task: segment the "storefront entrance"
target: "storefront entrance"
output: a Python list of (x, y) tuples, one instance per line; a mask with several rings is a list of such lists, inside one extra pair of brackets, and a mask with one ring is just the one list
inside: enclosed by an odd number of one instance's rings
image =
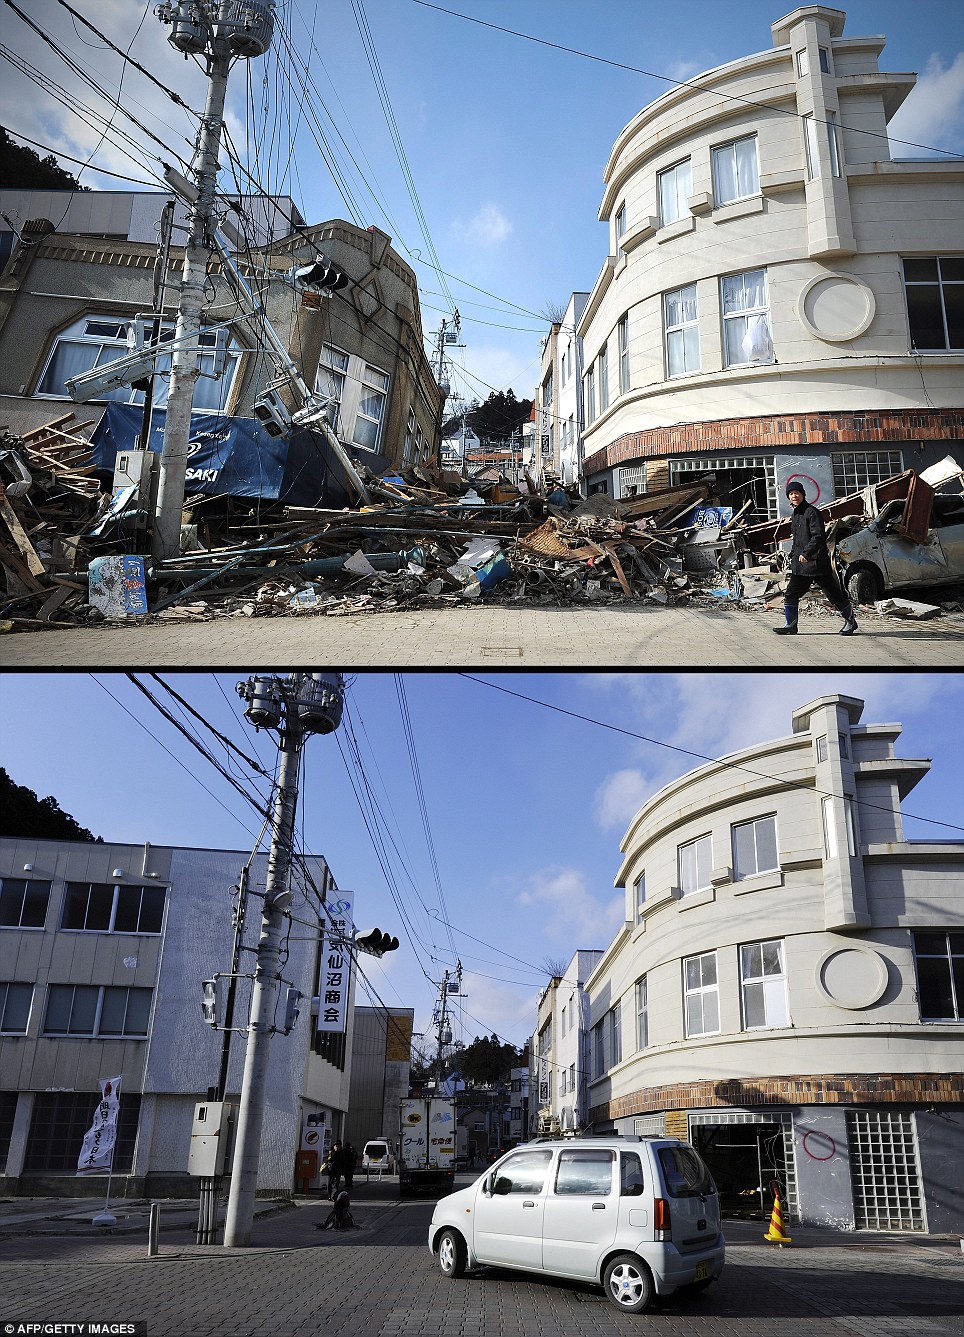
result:
[(719, 1192), (722, 1216), (731, 1218), (769, 1220), (773, 1202), (770, 1184), (775, 1179), (787, 1189), (787, 1170), (784, 1141), (784, 1126), (780, 1123), (698, 1124), (691, 1129), (691, 1139), (712, 1173)]

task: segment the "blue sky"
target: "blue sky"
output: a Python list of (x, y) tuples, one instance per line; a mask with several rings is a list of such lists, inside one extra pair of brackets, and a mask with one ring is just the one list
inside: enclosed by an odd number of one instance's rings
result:
[[(597, 219), (605, 161), (622, 126), (672, 85), (651, 75), (681, 79), (772, 45), (770, 27), (790, 6), (754, 0), (734, 6), (691, 0), (669, 7), (654, 0), (525, 0), (453, 0), (442, 8), (417, 0), (286, 0), (280, 7), (293, 48), (306, 58), (315, 87), (301, 110), (285, 79), (292, 66), (279, 36), (270, 57), (236, 67), (229, 85), (228, 126), (264, 185), (291, 193), (310, 222), (354, 215), (385, 228), (419, 275), (425, 330), (432, 332), (449, 309), (446, 288), (462, 313), (465, 348), (455, 386), (470, 397), (509, 387), (529, 398), (537, 379), (546, 307), (566, 304), (571, 291), (591, 288), (607, 253), (607, 230)], [(885, 34), (884, 71), (918, 71), (920, 82), (891, 125), (893, 135), (957, 153), (964, 149), (964, 7), (952, 0), (856, 0), (847, 7), (846, 35)], [(7, 127), (67, 153), (148, 181), (144, 167), (102, 139), (89, 117), (69, 112), (36, 80), (5, 66), (0, 111)], [(204, 81), (198, 70), (168, 46), (149, 0), (76, 0), (75, 7), (196, 109), (202, 105)], [(121, 62), (53, 0), (22, 0), (22, 7), (87, 68), (110, 97), (117, 94)], [(120, 102), (172, 149), (184, 154), (193, 123), (132, 67), (125, 75)], [(75, 75), (5, 6), (0, 14), (4, 43), (70, 90), (80, 88)], [(409, 194), (356, 22), (365, 16), (418, 204)], [(310, 129), (309, 104), (314, 110), (348, 185), (342, 195)], [(593, 60), (455, 17), (444, 8), (602, 58)], [(112, 124), (153, 153), (165, 155), (147, 135), (115, 111)], [(82, 180), (97, 187), (127, 187), (88, 170)], [(446, 276), (443, 284), (426, 262), (433, 246)], [(110, 108), (85, 87), (84, 102)], [(921, 149), (895, 149), (895, 156), (923, 156)], [(650, 75), (617, 68), (606, 61), (629, 65)]]
[[(492, 1032), (521, 1045), (534, 1027), (536, 999), (547, 981), (546, 958), (567, 961), (575, 949), (607, 946), (622, 917), (622, 897), (611, 885), (620, 863), (619, 842), (638, 807), (660, 787), (701, 763), (678, 748), (712, 757), (791, 732), (791, 711), (818, 696), (837, 691), (866, 700), (863, 723), (902, 722), (898, 756), (934, 759), (931, 772), (904, 802), (904, 813), (964, 825), (964, 758), (949, 720), (964, 717), (964, 678), (949, 674), (778, 674), (418, 673), (401, 675), (439, 876), (436, 880), (419, 809), (396, 675), (372, 671), (350, 679), (346, 722), (336, 736), (307, 741), (299, 824), (305, 850), (326, 856), (340, 887), (355, 890), (357, 926), (378, 926), (399, 935), (402, 947), (382, 961), (364, 960), (377, 1000), (416, 1009), (416, 1030), (429, 1028), (437, 982), (458, 956), (465, 973), (456, 1038)], [(56, 801), (83, 825), (107, 840), (250, 850), (259, 832), (255, 813), (122, 674), (6, 674), (0, 680), (4, 728), (0, 762), (16, 782)], [(273, 740), (244, 723), (234, 686), (246, 673), (161, 675), (215, 727), (272, 770), (276, 753)], [(349, 726), (382, 811), (398, 900), (394, 900), (350, 781)], [(905, 817), (906, 835), (914, 840), (962, 839), (961, 831)], [(586, 719), (571, 718), (536, 702), (551, 704)]]

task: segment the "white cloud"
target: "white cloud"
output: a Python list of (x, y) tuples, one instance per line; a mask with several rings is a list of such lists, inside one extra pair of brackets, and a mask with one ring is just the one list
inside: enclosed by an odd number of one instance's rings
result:
[(607, 946), (623, 917), (623, 894), (611, 896), (604, 900), (592, 894), (587, 888), (584, 874), (577, 869), (562, 867), (548, 867), (531, 875), (527, 887), (519, 894), (518, 901), (523, 907), (535, 909), (542, 917), (541, 927), (547, 942), (565, 944), (568, 952)]
[(591, 675), (590, 680), (600, 693), (620, 703), (621, 724), (653, 740), (630, 744), (629, 759), (639, 764), (614, 770), (595, 791), (594, 818), (604, 830), (622, 823), (624, 829), (643, 803), (667, 783), (711, 760), (791, 733), (793, 711), (818, 697), (838, 693), (865, 701), (862, 722), (903, 722), (912, 713), (946, 707), (949, 688), (946, 676), (927, 674), (744, 674), (690, 673), (686, 674), (617, 674)]
[(651, 780), (646, 777), (640, 769), (626, 768), (612, 773), (597, 790), (594, 797), (593, 810), (595, 820), (601, 829), (606, 831), (616, 827), (625, 828), (629, 822), (653, 791)]
[(892, 141), (903, 140), (910, 144), (893, 143), (894, 157), (919, 157), (920, 151), (915, 145), (958, 151), (964, 127), (964, 51), (960, 51), (950, 66), (945, 67), (939, 53), (931, 56), (915, 87), (889, 124), (888, 131)]
[(456, 217), (453, 223), (453, 230), (460, 233), (462, 237), (478, 245), (485, 246), (498, 245), (505, 241), (513, 229), (512, 223), (500, 207), (493, 202), (485, 202), (468, 221)]

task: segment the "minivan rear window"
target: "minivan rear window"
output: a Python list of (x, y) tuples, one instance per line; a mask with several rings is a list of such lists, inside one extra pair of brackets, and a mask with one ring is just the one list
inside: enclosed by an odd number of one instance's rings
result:
[(659, 1148), (658, 1156), (668, 1194), (673, 1197), (705, 1196), (716, 1192), (715, 1185), (707, 1168), (697, 1152), (688, 1146), (671, 1146)]

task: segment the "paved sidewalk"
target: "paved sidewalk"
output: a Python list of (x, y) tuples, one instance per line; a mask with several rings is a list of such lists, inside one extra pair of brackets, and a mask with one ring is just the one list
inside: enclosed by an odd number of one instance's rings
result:
[(874, 614), (861, 615), (858, 635), (839, 637), (839, 618), (823, 611), (804, 612), (797, 637), (775, 637), (772, 632), (781, 615), (761, 609), (690, 606), (671, 608), (643, 604), (589, 608), (542, 608), (502, 606), (433, 609), (333, 617), (312, 614), (271, 618), (221, 618), (200, 622), (153, 622), (0, 634), (0, 666), (16, 668), (246, 667), (433, 668), (469, 665), (515, 668), (591, 666), (773, 668), (911, 668), (964, 666), (964, 613), (949, 613), (921, 623), (908, 623)]

